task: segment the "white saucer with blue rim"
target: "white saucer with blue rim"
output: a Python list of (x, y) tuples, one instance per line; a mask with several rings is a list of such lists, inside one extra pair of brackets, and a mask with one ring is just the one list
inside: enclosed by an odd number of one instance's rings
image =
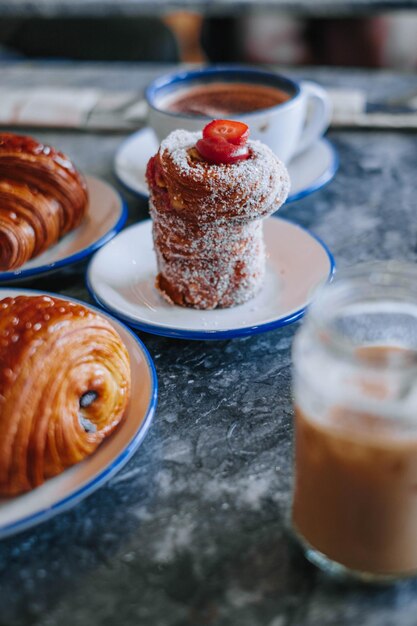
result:
[(51, 247), (42, 254), (32, 259), (17, 270), (0, 272), (0, 283), (21, 280), (58, 270), (63, 267), (71, 265), (86, 258), (116, 235), (123, 227), (127, 218), (127, 206), (118, 192), (108, 184), (101, 180), (91, 176), (86, 177), (89, 195), (89, 204), (86, 215), (79, 227), (62, 238), (58, 243)]
[[(40, 523), (72, 507), (107, 481), (122, 468), (145, 438), (153, 418), (157, 401), (157, 378), (153, 363), (143, 343), (126, 326), (100, 310), (120, 335), (128, 350), (131, 364), (131, 397), (125, 418), (115, 432), (90, 456), (32, 491), (16, 497), (0, 500), (0, 538), (14, 534)], [(53, 295), (62, 299), (76, 302), (80, 301), (57, 294), (51, 294), (28, 289), (0, 288), (0, 299), (10, 296), (25, 295)], [(96, 308), (81, 302), (85, 306), (98, 312)]]
[[(300, 199), (321, 188), (333, 178), (338, 168), (338, 159), (335, 149), (327, 139), (322, 138), (301, 154), (293, 158), (287, 166), (291, 182), (291, 188), (287, 203)], [(158, 150), (158, 141), (152, 129), (147, 127), (138, 131), (126, 139), (119, 148), (116, 154), (114, 164), (115, 173), (120, 182), (130, 191), (142, 197), (148, 197), (148, 191), (145, 179), (146, 166), (148, 161)]]
[(150, 220), (138, 223), (124, 230), (92, 258), (87, 272), (87, 281), (90, 292), (98, 303), (131, 326), (150, 333), (166, 336), (189, 339), (223, 339), (260, 333), (294, 322), (303, 315), (317, 288), (331, 279), (335, 266), (333, 257), (326, 245), (310, 232), (289, 221), (278, 218), (270, 218), (264, 221), (264, 231), (267, 254), (267, 269), (264, 284), (258, 295), (247, 303), (231, 308), (205, 311), (171, 305), (164, 300), (154, 286), (157, 272)]

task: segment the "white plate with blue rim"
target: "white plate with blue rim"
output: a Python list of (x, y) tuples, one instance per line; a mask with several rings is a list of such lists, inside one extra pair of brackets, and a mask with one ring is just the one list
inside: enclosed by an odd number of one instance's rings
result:
[[(326, 138), (321, 138), (301, 154), (293, 158), (287, 166), (291, 182), (291, 188), (287, 202), (298, 200), (310, 194), (324, 186), (334, 177), (339, 165), (337, 154), (332, 144)], [(148, 198), (148, 190), (145, 178), (146, 168), (148, 161), (158, 150), (158, 141), (154, 132), (151, 128), (147, 127), (138, 131), (126, 139), (119, 148), (115, 156), (114, 165), (115, 174), (120, 182), (131, 192), (143, 198)]]
[(0, 300), (6, 297), (21, 295), (53, 295), (62, 299), (77, 302), (105, 316), (119, 334), (126, 346), (129, 353), (131, 365), (131, 396), (127, 412), (121, 424), (93, 454), (32, 491), (19, 496), (0, 500), (0, 538), (15, 534), (40, 523), (74, 506), (84, 498), (101, 486), (118, 472), (132, 456), (144, 439), (149, 429), (155, 412), (157, 401), (157, 377), (151, 357), (140, 339), (128, 328), (118, 320), (88, 304), (62, 295), (25, 289), (9, 288), (0, 288)]
[(140, 222), (124, 230), (92, 258), (87, 271), (87, 287), (98, 304), (134, 328), (158, 335), (186, 339), (226, 339), (260, 333), (290, 324), (301, 318), (319, 286), (331, 280), (335, 267), (333, 256), (326, 245), (312, 233), (289, 221), (272, 216), (264, 221), (264, 233), (267, 256), (266, 275), (262, 289), (255, 298), (241, 305), (230, 308), (205, 311), (171, 305), (164, 300), (154, 286), (157, 268), (153, 246), (151, 220)]
[(86, 176), (87, 185), (89, 194), (89, 204), (86, 215), (79, 227), (66, 235), (57, 243), (40, 255), (32, 259), (16, 270), (0, 272), (0, 283), (22, 280), (39, 276), (45, 273), (49, 273), (74, 264), (85, 259), (115, 236), (123, 227), (127, 218), (127, 206), (120, 194), (111, 186), (105, 182), (92, 176)]

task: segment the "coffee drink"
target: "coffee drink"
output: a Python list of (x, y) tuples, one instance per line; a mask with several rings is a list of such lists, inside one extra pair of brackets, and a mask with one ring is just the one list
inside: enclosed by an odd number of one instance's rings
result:
[(204, 85), (200, 85), (184, 89), (168, 97), (161, 105), (165, 110), (177, 113), (192, 115), (202, 115), (210, 117), (226, 117), (236, 114), (241, 114), (277, 106), (289, 100), (291, 96), (283, 90), (273, 87), (258, 84), (215, 82)]

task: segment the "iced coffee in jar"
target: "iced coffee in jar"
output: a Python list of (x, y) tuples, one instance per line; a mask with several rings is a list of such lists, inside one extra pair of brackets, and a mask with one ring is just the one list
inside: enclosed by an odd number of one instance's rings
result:
[(365, 265), (340, 273), (334, 283), (324, 289), (311, 308), (293, 345), (295, 421), (295, 478), (292, 513), (292, 526), (310, 560), (333, 573), (354, 575), (365, 580), (388, 580), (417, 574), (417, 266), (388, 262)]

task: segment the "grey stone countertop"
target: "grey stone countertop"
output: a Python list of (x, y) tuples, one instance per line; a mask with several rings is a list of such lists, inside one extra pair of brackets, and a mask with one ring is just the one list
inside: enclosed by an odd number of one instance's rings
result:
[(333, 15), (392, 10), (400, 10), (417, 8), (417, 0), (0, 0), (0, 15), (19, 16), (88, 16), (131, 15), (155, 14), (180, 10), (193, 10), (202, 12), (206, 14), (234, 14), (238, 11), (266, 9), (270, 11), (284, 11), (292, 14), (315, 15)]
[[(413, 580), (382, 588), (337, 584), (309, 565), (287, 534), (285, 521), (290, 506), (292, 471), (291, 343), (297, 324), (253, 337), (218, 342), (180, 341), (140, 333), (154, 360), (159, 378), (159, 403), (154, 423), (145, 441), (122, 471), (102, 488), (69, 511), (37, 527), (0, 542), (0, 626), (250, 626), (414, 626), (417, 622), (417, 581)], [(417, 259), (416, 179), (417, 135), (409, 132), (348, 130), (328, 133), (340, 156), (340, 171), (327, 187), (281, 210), (281, 215), (313, 230), (331, 247), (339, 267), (369, 259)], [(141, 88), (163, 68), (135, 65), (16, 64), (1, 65), (2, 85), (95, 85), (117, 89)], [(124, 135), (53, 131), (34, 134), (67, 152), (85, 172), (103, 177), (118, 186), (111, 169), (114, 154)], [(323, 84), (366, 87), (373, 99), (417, 90), (416, 75), (319, 69), (291, 71), (292, 76), (316, 79)], [(73, 271), (30, 282), (31, 286), (89, 299), (83, 284), (83, 266)], [(127, 194), (131, 222), (147, 216), (145, 203)]]

